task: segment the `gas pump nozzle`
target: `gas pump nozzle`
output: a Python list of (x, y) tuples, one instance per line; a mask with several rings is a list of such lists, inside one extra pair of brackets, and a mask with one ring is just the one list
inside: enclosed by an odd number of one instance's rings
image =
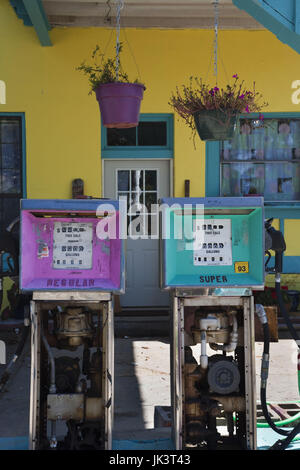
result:
[(281, 273), (283, 268), (283, 253), (286, 249), (286, 244), (282, 232), (272, 227), (273, 217), (265, 221), (265, 252), (270, 256), (269, 250), (275, 251), (275, 264), (274, 268), (268, 268), (267, 271), (273, 271), (276, 273)]

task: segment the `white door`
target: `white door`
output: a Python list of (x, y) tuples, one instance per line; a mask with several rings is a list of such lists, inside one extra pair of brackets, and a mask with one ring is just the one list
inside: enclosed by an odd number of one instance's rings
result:
[[(126, 284), (126, 293), (120, 296), (121, 307), (139, 307), (144, 308), (169, 306), (170, 297), (168, 292), (161, 291), (159, 284), (159, 238), (158, 215), (155, 205), (161, 197), (170, 197), (170, 160), (104, 160), (104, 185), (103, 196), (112, 199), (126, 198), (128, 210), (127, 220), (128, 232), (126, 246), (126, 270), (125, 274)], [(148, 237), (152, 232), (152, 238)]]

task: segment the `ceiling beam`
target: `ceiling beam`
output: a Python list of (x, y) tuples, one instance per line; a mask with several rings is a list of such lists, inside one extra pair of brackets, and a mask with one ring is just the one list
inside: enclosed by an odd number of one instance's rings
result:
[[(121, 28), (143, 28), (186, 29), (190, 28), (195, 29), (213, 29), (213, 17), (191, 17), (179, 18), (177, 17), (165, 18), (150, 16), (152, 17), (133, 17), (135, 16), (121, 18)], [(58, 27), (62, 26), (69, 27), (116, 27), (116, 21), (114, 17), (108, 19), (105, 17), (93, 16), (89, 17), (50, 15), (48, 17), (50, 22), (53, 27)], [(264, 29), (263, 26), (250, 17), (244, 18), (239, 17), (235, 18), (219, 18), (219, 29), (223, 29), (228, 30), (232, 29), (243, 30), (260, 30)]]

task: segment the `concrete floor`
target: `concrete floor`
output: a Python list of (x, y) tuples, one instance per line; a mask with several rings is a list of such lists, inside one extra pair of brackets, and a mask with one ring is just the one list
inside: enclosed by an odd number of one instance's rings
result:
[[(115, 339), (115, 412), (114, 439), (152, 439), (170, 436), (170, 428), (154, 428), (154, 406), (170, 406), (170, 350), (168, 338), (134, 338), (124, 337)], [(0, 437), (28, 436), (30, 369), (30, 350), (28, 341), (23, 354), (11, 378), (0, 395)], [(271, 343), (271, 360), (267, 396), (268, 400), (279, 403), (299, 400), (297, 377), (297, 349), (293, 340), (282, 340), (277, 343)], [(0, 334), (7, 345), (7, 362), (11, 358), (19, 338), (14, 334), (10, 333)], [(256, 362), (257, 390), (259, 394), (260, 378), (259, 380), (262, 343), (256, 343)], [(0, 365), (0, 377), (5, 366)]]

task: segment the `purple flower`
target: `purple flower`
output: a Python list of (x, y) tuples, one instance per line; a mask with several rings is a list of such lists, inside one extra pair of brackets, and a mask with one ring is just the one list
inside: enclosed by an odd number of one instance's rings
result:
[(219, 88), (218, 87), (214, 87), (213, 91), (214, 90), (216, 92), (220, 91), (219, 90)]
[(240, 99), (244, 99), (245, 95), (246, 94), (243, 94), (239, 96)]
[(215, 93), (213, 89), (211, 89), (210, 91), (209, 89), (209, 94), (212, 96), (214, 96)]
[(239, 75), (235, 74), (231, 77), (238, 79), (238, 76)]
[(246, 112), (249, 113), (250, 113), (249, 106), (247, 105), (245, 109)]

